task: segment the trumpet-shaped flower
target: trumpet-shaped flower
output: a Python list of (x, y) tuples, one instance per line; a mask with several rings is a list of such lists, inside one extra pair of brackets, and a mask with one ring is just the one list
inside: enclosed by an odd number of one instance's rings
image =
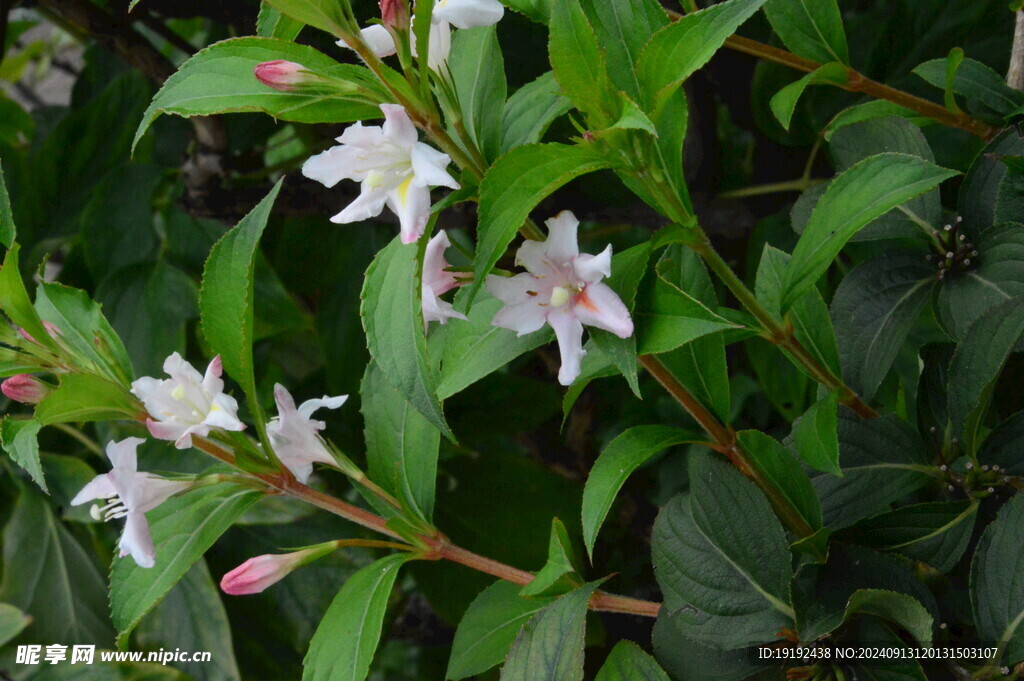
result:
[(337, 467), (338, 463), (328, 450), (318, 433), (327, 426), (324, 422), (311, 419), (312, 413), (321, 408), (337, 409), (347, 400), (347, 395), (307, 400), (297, 407), (291, 394), (281, 384), (276, 384), (274, 394), (279, 414), (268, 423), (266, 429), (271, 445), (282, 464), (286, 466), (300, 482), (306, 482), (312, 473), (313, 463), (317, 462)]
[(110, 520), (124, 517), (126, 522), (119, 544), (121, 557), (130, 555), (140, 567), (149, 568), (155, 564), (155, 551), (145, 513), (154, 508), (170, 497), (192, 487), (192, 482), (169, 480), (150, 474), (137, 471), (136, 448), (145, 440), (131, 436), (121, 441), (107, 443), (106, 452), (113, 466), (110, 472), (95, 477), (72, 499), (71, 504), (78, 505), (103, 498), (107, 502), (104, 506), (95, 505), (91, 512), (96, 519)]
[(171, 378), (163, 380), (145, 376), (132, 383), (132, 392), (141, 399), (152, 418), (147, 420), (147, 425), (152, 436), (159, 439), (173, 441), (178, 449), (184, 449), (192, 446), (192, 435), (205, 436), (214, 428), (240, 432), (246, 427), (237, 417), (237, 400), (223, 392), (222, 365), (219, 355), (211, 361), (204, 377), (176, 352), (164, 360), (163, 369)]
[(384, 126), (364, 126), (360, 123), (350, 126), (337, 140), (341, 144), (308, 159), (302, 169), (304, 175), (331, 188), (344, 178), (362, 183), (360, 196), (330, 220), (336, 223), (349, 223), (378, 216), (386, 205), (399, 217), (402, 243), (413, 243), (422, 235), (430, 214), (430, 186), (445, 186), (457, 190), (460, 185), (447, 173), (450, 157), (419, 141), (416, 130), (403, 107), (385, 103), (381, 107), (385, 117)]
[(425, 252), (422, 282), (422, 310), (425, 328), (432, 320), (444, 325), (449, 318), (467, 320), (465, 315), (456, 311), (450, 303), (441, 299), (441, 295), (460, 285), (456, 280), (454, 274), (446, 270), (449, 265), (443, 253), (451, 244), (447, 235), (442, 229), (429, 241)]
[(539, 330), (546, 322), (554, 331), (560, 348), (561, 366), (558, 377), (561, 385), (570, 385), (580, 373), (581, 360), (585, 353), (582, 346), (583, 325), (592, 326), (609, 331), (624, 339), (632, 335), (634, 327), (627, 309), (615, 292), (600, 280), (611, 273), (611, 245), (598, 255), (583, 254), (579, 252), (577, 237), (578, 221), (570, 211), (564, 211), (546, 222), (550, 234), (544, 242), (527, 240), (517, 251), (516, 262), (528, 270), (510, 278), (492, 275), (487, 278), (488, 291), (506, 304), (493, 318), (493, 325), (515, 331), (520, 336)]
[[(429, 40), (428, 66), (436, 71), (440, 71), (447, 62), (451, 47), (451, 27), (468, 28), (494, 25), (504, 16), (504, 6), (497, 0), (437, 0), (432, 13)], [(362, 39), (376, 56), (383, 58), (397, 53), (393, 36), (383, 25), (375, 24), (361, 30)], [(410, 46), (413, 54), (417, 55), (414, 19), (413, 29), (410, 33)], [(351, 49), (350, 45), (344, 40), (339, 40), (338, 45)]]

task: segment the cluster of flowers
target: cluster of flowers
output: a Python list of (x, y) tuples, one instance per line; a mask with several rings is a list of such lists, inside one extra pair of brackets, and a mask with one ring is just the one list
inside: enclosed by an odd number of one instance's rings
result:
[[(143, 403), (149, 415), (146, 426), (154, 438), (170, 441), (180, 450), (193, 446), (193, 437), (207, 437), (213, 430), (240, 431), (246, 427), (238, 417), (236, 400), (224, 392), (221, 358), (214, 358), (203, 376), (176, 352), (165, 360), (163, 367), (168, 379), (144, 377), (133, 382), (132, 391)], [(135, 436), (107, 444), (106, 452), (113, 469), (93, 479), (71, 500), (72, 506), (102, 500), (91, 509), (97, 520), (125, 519), (125, 528), (119, 542), (120, 556), (130, 555), (140, 567), (148, 568), (155, 564), (155, 551), (145, 514), (168, 499), (196, 485), (195, 479), (170, 479), (137, 470), (137, 447), (145, 441)], [(346, 401), (347, 395), (307, 400), (298, 406), (286, 388), (278, 384), (274, 392), (278, 413), (267, 425), (267, 436), (277, 457), (299, 482), (307, 482), (315, 463), (339, 466), (319, 434), (326, 424), (310, 417), (320, 408), (336, 409)], [(38, 380), (26, 375), (19, 375), (3, 381), (2, 390), (9, 398), (31, 403), (37, 402), (44, 397)]]
[[(561, 364), (558, 379), (564, 385), (570, 385), (581, 372), (583, 325), (598, 327), (625, 338), (633, 334), (633, 324), (628, 311), (615, 292), (600, 281), (611, 273), (611, 246), (598, 255), (580, 254), (577, 239), (578, 220), (567, 210), (546, 222), (550, 234), (544, 242), (526, 241), (517, 252), (516, 263), (527, 270), (510, 278), (490, 274), (486, 280), (488, 291), (506, 304), (493, 319), (493, 325), (515, 331), (519, 336), (537, 331), (547, 323), (554, 331), (560, 348)], [(431, 214), (430, 187), (460, 188), (459, 184), (448, 172), (450, 157), (420, 141), (415, 127), (404, 107), (393, 103), (380, 105), (385, 120), (382, 126), (350, 125), (336, 141), (340, 144), (308, 159), (302, 169), (304, 175), (331, 188), (346, 179), (361, 183), (360, 196), (330, 220), (336, 223), (350, 223), (376, 217), (387, 207), (399, 218), (401, 242), (411, 244), (421, 239)], [(429, 66), (440, 73), (446, 64), (451, 44), (451, 26), (465, 28), (495, 25), (505, 12), (499, 0), (437, 0), (432, 13)], [(452, 244), (443, 229), (429, 241), (423, 265), (422, 305), (424, 324), (467, 318), (439, 296), (462, 284), (453, 276), (443, 252)], [(382, 23), (362, 29), (361, 38), (379, 58), (396, 53), (396, 32), (410, 28), (405, 2), (381, 0)], [(274, 61), (257, 65), (254, 76), (266, 85), (283, 91), (299, 87), (307, 75), (302, 66), (292, 62)], [(414, 30), (410, 38), (415, 54)]]
[[(516, 253), (516, 264), (527, 270), (511, 277), (488, 275), (487, 290), (505, 304), (491, 323), (524, 336), (548, 325), (555, 331), (561, 354), (560, 384), (570, 385), (581, 372), (583, 325), (601, 328), (624, 338), (634, 333), (629, 312), (614, 291), (601, 281), (611, 273), (611, 245), (597, 256), (579, 252), (576, 217), (567, 210), (546, 221), (549, 233), (545, 242), (526, 240)], [(385, 206), (399, 217), (401, 241), (408, 245), (422, 238), (431, 214), (430, 187), (461, 187), (447, 171), (451, 157), (419, 141), (415, 127), (402, 105), (382, 104), (383, 126), (350, 125), (338, 139), (339, 145), (307, 160), (302, 174), (331, 188), (343, 179), (361, 182), (360, 196), (331, 220), (347, 224), (380, 215)], [(236, 399), (225, 393), (220, 357), (214, 358), (203, 376), (176, 352), (163, 363), (167, 379), (144, 377), (132, 383), (132, 390), (148, 411), (147, 425), (151, 436), (184, 449), (193, 446), (193, 437), (207, 437), (213, 430), (242, 431)], [(118, 550), (144, 568), (155, 565), (155, 551), (145, 513), (197, 484), (196, 479), (171, 479), (137, 470), (137, 449), (144, 439), (131, 437), (106, 445), (112, 469), (89, 482), (72, 500), (73, 506), (101, 500), (91, 511), (98, 520), (126, 519)], [(307, 482), (315, 463), (340, 466), (319, 434), (326, 424), (310, 417), (320, 408), (338, 409), (348, 396), (314, 398), (298, 406), (283, 385), (274, 386), (278, 415), (267, 424), (267, 436), (278, 460), (301, 482)], [(496, 24), (505, 10), (497, 0), (437, 0), (431, 17), (429, 66), (439, 72), (445, 67), (451, 44), (451, 26), (466, 28)], [(295, 569), (336, 549), (338, 542), (328, 542), (291, 553), (253, 557), (224, 576), (221, 587), (231, 594), (257, 593)], [(456, 279), (444, 254), (452, 244), (443, 229), (429, 240), (424, 257), (422, 281), (423, 324), (468, 318), (440, 297), (463, 283)], [(382, 0), (382, 24), (362, 29), (361, 38), (380, 58), (396, 53), (396, 32), (410, 29), (404, 2)], [(254, 74), (264, 85), (290, 91), (308, 76), (299, 64), (277, 60), (258, 65)], [(8, 398), (27, 403), (39, 403), (52, 388), (32, 376), (21, 375), (6, 380), (0, 388)], [(416, 51), (415, 36), (410, 35), (412, 52)]]

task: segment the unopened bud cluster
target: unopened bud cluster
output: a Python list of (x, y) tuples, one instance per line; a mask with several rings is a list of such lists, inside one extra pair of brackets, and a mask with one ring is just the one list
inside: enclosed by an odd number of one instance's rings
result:
[(938, 279), (943, 280), (952, 275), (968, 271), (978, 266), (979, 253), (976, 249), (974, 244), (967, 240), (967, 235), (961, 232), (962, 218), (958, 216), (952, 223), (946, 225), (940, 230), (934, 230), (933, 234), (936, 238), (936, 244), (937, 252), (926, 256), (927, 261), (937, 264)]

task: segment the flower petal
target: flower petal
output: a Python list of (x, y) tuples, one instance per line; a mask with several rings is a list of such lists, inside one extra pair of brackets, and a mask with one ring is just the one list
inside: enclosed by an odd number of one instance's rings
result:
[[(302, 173), (305, 177), (321, 183), (327, 187), (334, 187), (340, 180), (347, 179), (361, 181), (365, 176), (367, 169), (361, 166), (366, 164), (364, 160), (360, 166), (357, 156), (363, 152), (356, 146), (335, 146), (319, 154), (312, 156), (306, 160), (302, 167)], [(362, 126), (349, 126), (346, 133), (354, 128)]]
[(114, 468), (134, 472), (137, 470), (137, 463), (136, 450), (139, 445), (145, 442), (145, 440), (137, 437), (129, 437), (120, 441), (114, 442), (109, 442), (106, 447), (106, 453)]
[(549, 303), (551, 294), (551, 285), (528, 273), (520, 273), (511, 277), (495, 275), (488, 275), (485, 281), (488, 292), (508, 305), (529, 304), (540, 305)]
[(321, 398), (317, 398), (304, 401), (298, 408), (297, 412), (302, 418), (309, 419), (315, 411), (321, 408), (336, 409), (342, 406), (348, 400), (348, 395), (332, 396), (325, 396)]
[(518, 305), (507, 305), (497, 312), (492, 320), (492, 326), (509, 329), (515, 331), (519, 337), (536, 331), (543, 327), (546, 321), (548, 309), (532, 302)]
[(621, 338), (627, 338), (633, 334), (634, 328), (629, 312), (617, 294), (609, 287), (602, 283), (588, 284), (582, 292), (577, 295), (573, 302), (573, 312), (582, 324), (603, 329), (615, 334)]
[(430, 216), (430, 191), (428, 187), (415, 184), (411, 175), (405, 182), (387, 193), (387, 204), (399, 218), (402, 244), (414, 243), (422, 235)]
[(582, 254), (577, 257), (574, 262), (574, 267), (576, 276), (583, 281), (589, 283), (598, 283), (602, 278), (610, 276), (611, 272), (612, 246), (610, 244), (598, 255)]
[(571, 211), (563, 211), (544, 222), (550, 232), (545, 242), (545, 249), (551, 261), (571, 261), (579, 255), (578, 238), (578, 229), (579, 221)]
[(382, 187), (370, 188), (367, 184), (363, 183), (360, 196), (339, 213), (330, 219), (332, 223), (350, 223), (365, 220), (380, 215), (388, 198), (388, 191)]
[(504, 16), (504, 6), (496, 0), (441, 0), (434, 8), (432, 16), (449, 23), (461, 29), (492, 25), (496, 23)]
[(404, 107), (397, 104), (381, 104), (380, 107), (385, 117), (385, 121), (383, 125), (383, 132), (384, 138), (396, 146), (402, 148), (410, 148), (417, 143), (418, 137), (416, 130)]
[(460, 184), (445, 170), (452, 160), (448, 155), (434, 149), (426, 144), (418, 142), (412, 146), (411, 155), (412, 168), (417, 181), (422, 184), (432, 186), (443, 186), (459, 190)]
[(571, 385), (580, 373), (582, 358), (586, 353), (582, 346), (583, 327), (579, 320), (571, 313), (562, 308), (551, 312), (548, 316), (547, 320), (555, 332), (559, 347), (561, 359), (561, 365), (558, 376), (559, 383), (564, 386)]
[(97, 476), (83, 487), (70, 502), (74, 507), (93, 500), (110, 498), (116, 494), (113, 484), (106, 473)]
[[(382, 58), (396, 54), (396, 49), (394, 39), (384, 26), (379, 24), (374, 24), (361, 30), (361, 38), (375, 55)], [(353, 49), (345, 40), (338, 40), (337, 44), (348, 49)]]
[(142, 512), (129, 512), (126, 518), (125, 527), (119, 542), (121, 557), (130, 554), (140, 568), (152, 568), (155, 564), (155, 552), (147, 520)]
[(455, 319), (468, 320), (465, 315), (455, 310), (451, 303), (441, 299), (431, 291), (428, 287), (424, 287), (422, 293), (422, 311), (425, 329), (431, 321), (436, 321), (443, 325), (447, 323), (448, 319)]
[(445, 270), (449, 265), (443, 253), (451, 246), (451, 241), (444, 230), (440, 230), (429, 241), (425, 251), (423, 270), (423, 282), (424, 290), (428, 289), (437, 297), (459, 285), (453, 273)]
[(223, 372), (223, 365), (220, 355), (216, 355), (211, 361), (208, 366), (203, 378), (202, 383), (203, 388), (211, 393), (217, 394), (222, 392), (224, 388), (224, 382), (221, 377)]

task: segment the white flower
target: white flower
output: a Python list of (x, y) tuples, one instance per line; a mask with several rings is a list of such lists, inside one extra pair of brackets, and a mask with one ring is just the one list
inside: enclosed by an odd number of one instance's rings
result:
[(347, 399), (347, 395), (307, 400), (296, 408), (295, 401), (286, 388), (279, 384), (275, 384), (274, 396), (278, 409), (278, 415), (267, 424), (267, 433), (274, 451), (280, 460), (293, 474), (299, 481), (305, 483), (311, 475), (314, 461), (336, 467), (338, 463), (328, 450), (318, 433), (326, 427), (326, 423), (310, 419), (315, 411), (321, 408), (338, 409)]
[(121, 557), (130, 555), (140, 567), (149, 568), (155, 564), (155, 552), (147, 521), (144, 514), (172, 496), (185, 490), (192, 486), (192, 482), (168, 480), (151, 474), (137, 472), (136, 448), (145, 440), (135, 437), (130, 437), (118, 442), (107, 443), (106, 452), (113, 466), (111, 472), (94, 477), (72, 500), (71, 505), (78, 505), (98, 499), (107, 500), (106, 506), (93, 506), (93, 516), (99, 519), (108, 520), (125, 517), (126, 523), (119, 544)]
[[(435, 4), (431, 18), (428, 65), (436, 71), (440, 71), (447, 62), (451, 47), (451, 27), (468, 28), (493, 25), (501, 19), (504, 13), (504, 6), (497, 0), (438, 0)], [(375, 24), (361, 30), (362, 39), (376, 56), (383, 58), (397, 53), (393, 37), (383, 25)], [(417, 55), (414, 22), (413, 29), (410, 33), (410, 45), (413, 55)], [(347, 42), (339, 40), (337, 45), (351, 49)]]
[(171, 377), (165, 380), (149, 377), (141, 378), (132, 383), (132, 392), (142, 400), (152, 419), (146, 420), (149, 431), (155, 438), (173, 441), (179, 450), (192, 447), (192, 435), (207, 436), (213, 427), (233, 431), (241, 431), (246, 427), (237, 417), (238, 404), (234, 398), (224, 393), (224, 382), (220, 377), (222, 373), (222, 364), (219, 356), (211, 360), (204, 377), (176, 352), (164, 360), (163, 371)]
[(304, 175), (331, 188), (344, 178), (363, 183), (360, 196), (330, 221), (337, 223), (349, 223), (378, 216), (386, 205), (399, 217), (402, 243), (414, 243), (422, 234), (430, 216), (430, 186), (445, 186), (456, 190), (460, 186), (446, 171), (450, 157), (417, 140), (416, 130), (402, 106), (384, 103), (381, 107), (385, 117), (384, 126), (363, 126), (360, 122), (348, 127), (337, 140), (341, 144), (308, 159), (302, 169)]
[(422, 282), (422, 311), (425, 328), (432, 321), (437, 321), (444, 326), (450, 318), (466, 320), (466, 316), (453, 308), (452, 304), (438, 297), (461, 284), (456, 281), (454, 274), (445, 270), (449, 265), (444, 256), (444, 251), (452, 244), (443, 229), (430, 239), (425, 251)]
[(544, 242), (527, 240), (517, 252), (516, 262), (528, 270), (510, 278), (491, 275), (486, 280), (488, 290), (506, 304), (493, 318), (492, 325), (513, 330), (520, 336), (536, 331), (546, 323), (555, 331), (562, 362), (558, 377), (561, 385), (570, 385), (580, 373), (581, 360), (585, 353), (582, 347), (583, 324), (610, 331), (623, 339), (632, 335), (634, 327), (628, 311), (615, 292), (601, 281), (611, 271), (611, 245), (598, 255), (580, 254), (577, 239), (578, 220), (570, 211), (564, 211), (546, 222), (550, 234)]

